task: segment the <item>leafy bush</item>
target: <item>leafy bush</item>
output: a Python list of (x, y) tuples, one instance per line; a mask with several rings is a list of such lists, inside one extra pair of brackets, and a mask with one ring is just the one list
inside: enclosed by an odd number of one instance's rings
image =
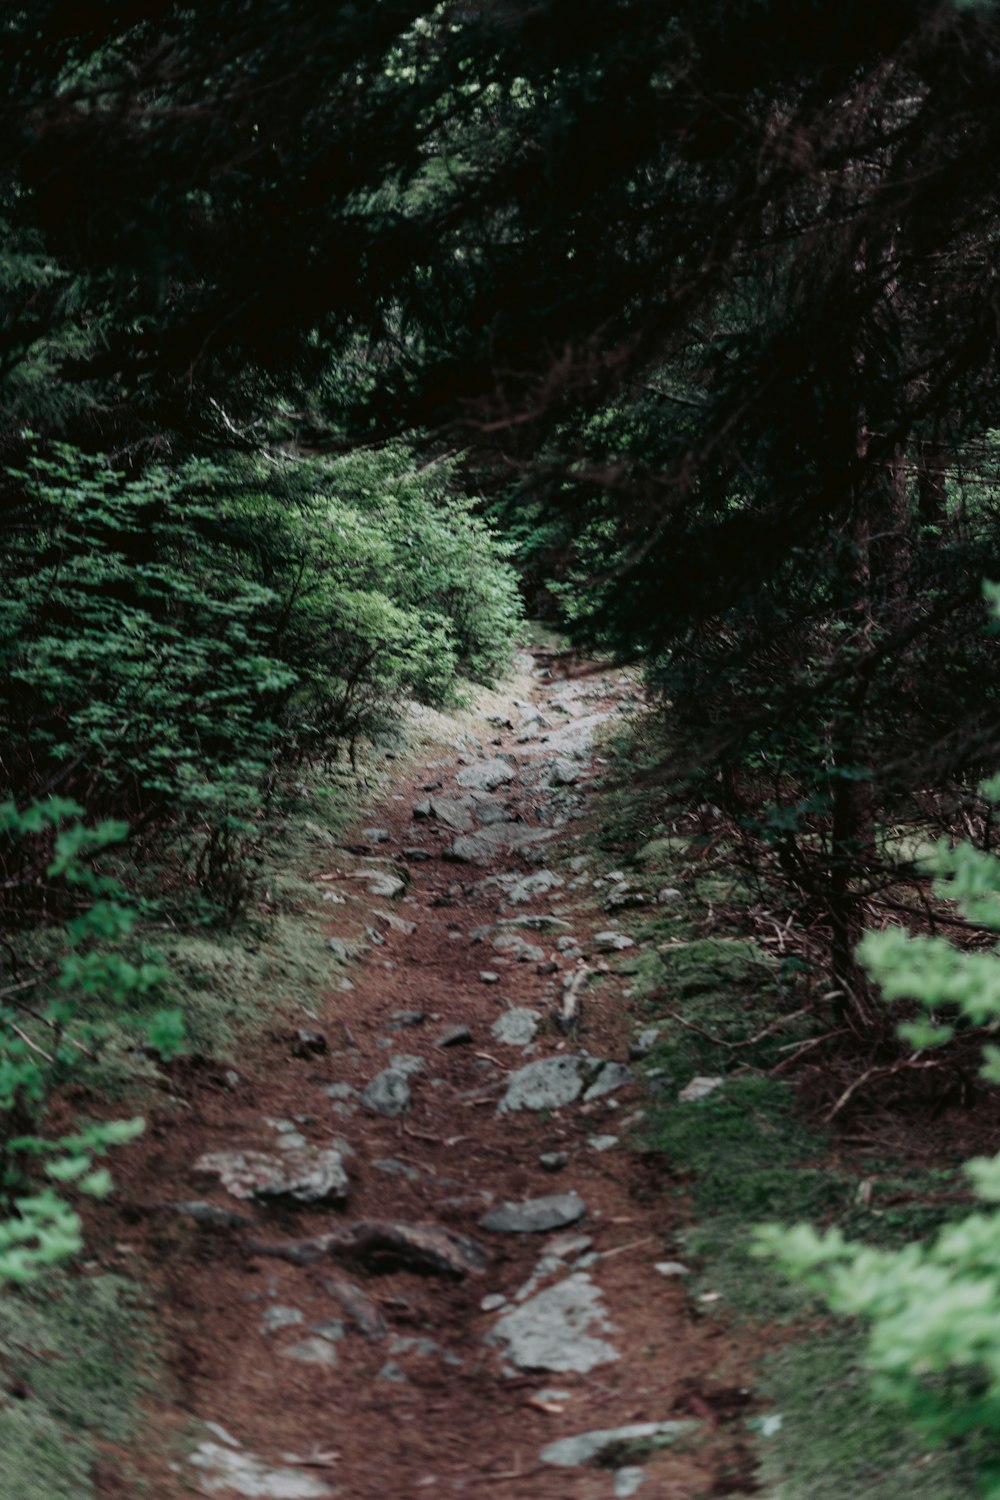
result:
[[(442, 705), (458, 696), (460, 674), (486, 681), (503, 668), (520, 617), (513, 575), (500, 545), (453, 486), (453, 465), (417, 466), (404, 445), (330, 461), (241, 456), (222, 465), (193, 460), (177, 470), (153, 469), (132, 479), (64, 445), (6, 477), (15, 491), (12, 522), (0, 559), (0, 734), (11, 748), (3, 764), (7, 790), (20, 805), (55, 791), (78, 799), (95, 814), (127, 817), (135, 853), (165, 857), (230, 915), (247, 899), (247, 864), (280, 776), (304, 757), (326, 756), (390, 726), (407, 696)], [(27, 843), (4, 885), (9, 908), (15, 886), (22, 891), (22, 918), (38, 917), (39, 861)]]
[[(811, 1226), (767, 1227), (758, 1234), (761, 1252), (775, 1256), (787, 1273), (822, 1295), (836, 1312), (862, 1317), (870, 1325), (866, 1361), (875, 1374), (877, 1393), (898, 1403), (933, 1442), (972, 1434), (994, 1438), (1000, 1423), (1000, 1209), (986, 1209), (947, 1226), (927, 1243), (912, 1242), (897, 1251), (849, 1243), (837, 1229), (820, 1235)], [(947, 1042), (957, 1021), (995, 1024), (1000, 1014), (1000, 951), (962, 951), (943, 940), (894, 930), (867, 934), (858, 957), (889, 999), (919, 1000), (927, 1019), (900, 1027), (907, 1040), (920, 1050)], [(970, 920), (1000, 932), (1000, 860), (966, 845), (941, 846), (936, 857), (939, 896), (956, 902)], [(1000, 1156), (970, 1160), (965, 1168), (978, 1196), (988, 1204), (1000, 1204)], [(983, 1494), (992, 1500), (1000, 1498), (1000, 1461), (983, 1465)], [(986, 1047), (985, 1078), (1000, 1083), (1000, 1048)], [(999, 777), (981, 790), (993, 800), (1000, 798)]]
[[(144, 1128), (142, 1119), (96, 1122), (52, 1139), (41, 1132), (41, 1122), (52, 1091), (66, 1080), (101, 1039), (105, 1028), (87, 1020), (86, 1002), (99, 995), (126, 1017), (130, 999), (155, 991), (166, 976), (158, 965), (132, 963), (114, 948), (132, 927), (133, 916), (115, 883), (92, 868), (94, 857), (124, 836), (124, 825), (106, 822), (90, 829), (78, 821), (82, 810), (71, 802), (52, 799), (19, 813), (12, 803), (0, 804), (0, 843), (7, 846), (27, 837), (50, 836), (49, 880), (66, 886), (76, 911), (64, 929), (64, 955), (55, 969), (12, 980), (0, 990), (0, 1212), (7, 1207), (11, 1216), (0, 1219), (0, 1282), (26, 1283), (82, 1248), (81, 1219), (64, 1194), (69, 1190), (103, 1198), (112, 1188), (110, 1173), (94, 1161), (112, 1147), (134, 1138)], [(182, 1040), (176, 1012), (161, 1011), (139, 1024), (148, 1041), (169, 1056)], [(39, 1167), (50, 1185), (33, 1189), (33, 1169)]]

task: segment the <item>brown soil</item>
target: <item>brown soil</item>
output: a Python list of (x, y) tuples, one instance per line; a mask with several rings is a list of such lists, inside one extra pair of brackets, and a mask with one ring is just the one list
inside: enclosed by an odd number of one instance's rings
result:
[[(117, 1246), (133, 1271), (141, 1266), (161, 1315), (166, 1378), (149, 1412), (149, 1450), (126, 1458), (155, 1500), (191, 1493), (199, 1479), (184, 1457), (211, 1419), (268, 1462), (293, 1453), (339, 1497), (378, 1500), (461, 1493), (515, 1500), (603, 1500), (613, 1492), (609, 1468), (555, 1468), (539, 1464), (539, 1449), (559, 1437), (625, 1423), (691, 1416), (700, 1423), (697, 1437), (639, 1460), (648, 1473), (639, 1500), (751, 1493), (755, 1488), (743, 1439), (754, 1348), (700, 1313), (681, 1282), (657, 1274), (653, 1263), (676, 1254), (680, 1209), (657, 1159), (623, 1143), (602, 1155), (587, 1147), (589, 1135), (614, 1130), (643, 1103), (638, 1082), (609, 1104), (573, 1105), (550, 1116), (495, 1114), (506, 1073), (527, 1059), (489, 1036), (503, 998), (549, 1012), (554, 979), (468, 939), (469, 929), (497, 918), (502, 891), (481, 889), (490, 870), (443, 861), (449, 830), (412, 822), (411, 809), (428, 780), (451, 784), (461, 765), (451, 750), (448, 766), (417, 767), (367, 823), (390, 830), (389, 854), (420, 841), (435, 857), (410, 866), (410, 891), (392, 910), (418, 925), (412, 937), (391, 931), (349, 970), (355, 990), (315, 997), (328, 1055), (303, 1059), (292, 1054), (289, 1022), (233, 1060), (241, 1081), (231, 1090), (219, 1063), (180, 1062), (166, 1070), (178, 1103), (150, 1116), (145, 1141), (120, 1159)], [(307, 1116), (299, 1128), (316, 1145), (344, 1135), (358, 1154), (346, 1219), (380, 1217), (441, 1224), (487, 1245), (489, 1268), (458, 1283), (383, 1262), (300, 1267), (249, 1253), (245, 1231), (203, 1227), (156, 1204), (199, 1198), (256, 1216), (258, 1237), (278, 1243), (328, 1230), (338, 1214), (248, 1207), (192, 1173), (193, 1162), (206, 1150), (275, 1148), (271, 1120)], [(499, 1356), (482, 1342), (496, 1316), (479, 1308), (487, 1293), (511, 1295), (528, 1279), (550, 1235), (492, 1235), (477, 1227), (489, 1193), (499, 1202), (572, 1189), (585, 1199), (588, 1215), (580, 1225), (602, 1257), (591, 1271), (604, 1296), (621, 1358), (587, 1374), (504, 1374)], [(353, 1278), (381, 1308), (392, 1334), (432, 1339), (458, 1363), (367, 1340), (349, 1325), (332, 1368), (296, 1363), (279, 1352), (316, 1321), (344, 1316), (322, 1284), (332, 1270)], [(335, 1116), (323, 1086), (336, 1080), (361, 1087), (388, 1062), (387, 1038), (393, 1051), (423, 1054), (428, 1068), (412, 1080), (414, 1106), (398, 1121), (360, 1110), (347, 1120)], [(589, 999), (581, 1035), (568, 1041), (544, 1025), (532, 1057), (584, 1045), (602, 1058), (625, 1059), (633, 1025), (622, 977), (611, 973)], [(350, 938), (383, 899), (358, 895), (361, 883), (320, 879), (347, 875), (360, 861), (336, 850), (315, 870), (317, 942), (336, 931)], [(563, 910), (582, 940), (609, 924), (588, 884), (503, 913)], [(265, 1336), (259, 1322), (269, 1300), (302, 1309), (305, 1325)], [(500, 794), (529, 822), (538, 820), (537, 794), (516, 785)], [(133, 1491), (110, 1454), (99, 1492), (117, 1500)], [(446, 1026), (468, 1024), (473, 1043), (439, 1051), (433, 1041)], [(423, 1026), (391, 1031), (392, 1012), (407, 1008), (431, 1013)], [(601, 687), (604, 711), (613, 711), (617, 680), (590, 676), (588, 690)], [(550, 1175), (537, 1162), (546, 1150), (569, 1153), (566, 1170)], [(545, 860), (558, 869), (579, 845), (553, 841)], [(511, 733), (489, 730), (503, 741), (488, 751), (530, 755)], [(390, 1157), (412, 1170), (414, 1179), (387, 1175), (371, 1164)], [(515, 853), (498, 861), (493, 871), (535, 869)], [(356, 893), (347, 905), (321, 903), (324, 888)], [(406, 1383), (376, 1377), (390, 1359), (407, 1375)], [(549, 1387), (570, 1393), (540, 1406), (537, 1393)], [(501, 972), (499, 985), (478, 980), (484, 967)]]

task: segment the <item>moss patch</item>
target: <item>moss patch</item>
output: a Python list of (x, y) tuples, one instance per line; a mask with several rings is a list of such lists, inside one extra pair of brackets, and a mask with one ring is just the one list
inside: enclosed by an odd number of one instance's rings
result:
[(0, 1452), (3, 1456), (3, 1493), (19, 1500), (89, 1500), (92, 1491), (93, 1435), (121, 1442), (132, 1435), (136, 1399), (150, 1366), (148, 1318), (135, 1287), (121, 1277), (57, 1275), (28, 1291), (0, 1293), (0, 1360), (7, 1394), (0, 1397)]

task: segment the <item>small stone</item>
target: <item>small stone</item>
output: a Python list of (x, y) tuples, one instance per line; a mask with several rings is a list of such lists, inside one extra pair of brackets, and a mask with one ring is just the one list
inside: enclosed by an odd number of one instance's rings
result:
[(489, 792), (495, 790), (498, 786), (514, 781), (516, 772), (506, 760), (496, 757), (482, 762), (474, 763), (460, 771), (456, 778), (457, 783), (464, 788)]
[(599, 1429), (562, 1439), (548, 1445), (539, 1455), (542, 1462), (558, 1466), (581, 1466), (588, 1463), (605, 1449), (624, 1442), (650, 1438), (676, 1438), (691, 1430), (695, 1424), (683, 1421), (666, 1421), (629, 1424), (610, 1429)]
[(428, 861), (432, 857), (430, 852), (422, 847), (414, 846), (408, 846), (401, 850), (402, 857), (411, 863)]
[(398, 1362), (390, 1360), (385, 1363), (377, 1373), (376, 1379), (403, 1384), (408, 1383), (408, 1378)]
[(500, 1015), (491, 1027), (491, 1034), (498, 1041), (504, 1044), (514, 1046), (526, 1046), (530, 1044), (537, 1033), (541, 1018), (538, 1012), (527, 1008), (513, 1007)]
[(585, 1203), (574, 1191), (515, 1203), (505, 1203), (479, 1219), (480, 1227), (496, 1233), (542, 1232), (567, 1226), (581, 1218), (586, 1211)]
[(326, 1054), (328, 1050), (327, 1040), (323, 1034), (317, 1031), (300, 1028), (296, 1030), (292, 1043), (292, 1056), (303, 1058)]
[(661, 1030), (658, 1026), (643, 1029), (629, 1048), (629, 1059), (635, 1061), (647, 1057), (654, 1049)]
[(560, 966), (558, 962), (550, 961), (537, 964), (536, 969), (536, 973), (540, 976), (546, 977), (551, 976), (560, 972)]
[(522, 904), (537, 896), (545, 894), (564, 885), (563, 879), (550, 870), (544, 869), (519, 879), (507, 892), (506, 900), (513, 904)]
[(226, 1085), (230, 1090), (234, 1090), (239, 1086), (240, 1080), (240, 1075), (232, 1069), (227, 1069), (224, 1075)]
[[(418, 820), (429, 819), (432, 815), (432, 804), (429, 798), (421, 801), (414, 805), (412, 812), (413, 818)], [(432, 790), (440, 787), (441, 783), (430, 783), (426, 789)]]
[(507, 1305), (508, 1300), (503, 1294), (493, 1293), (483, 1297), (480, 1303), (481, 1310), (488, 1313), (496, 1311)]
[(276, 1305), (266, 1309), (261, 1321), (261, 1331), (267, 1335), (271, 1334), (283, 1328), (300, 1324), (304, 1321), (304, 1315), (299, 1309), (288, 1306)]
[(360, 829), (359, 838), (369, 844), (376, 845), (388, 842), (390, 838), (390, 832), (383, 828), (373, 828)]
[(627, 1500), (634, 1495), (649, 1476), (642, 1468), (635, 1466), (626, 1466), (615, 1471), (613, 1482), (613, 1494), (614, 1500)]
[(396, 1118), (405, 1112), (410, 1106), (412, 1097), (406, 1076), (390, 1067), (375, 1076), (362, 1093), (362, 1101), (369, 1109), (388, 1118)]
[(612, 1061), (604, 1063), (596, 1077), (589, 1085), (584, 1094), (584, 1101), (589, 1102), (625, 1086), (635, 1081), (635, 1074), (624, 1064)]
[(334, 936), (326, 939), (326, 947), (339, 959), (344, 962), (348, 962), (352, 956), (352, 952), (345, 941), (339, 937)]
[(335, 1366), (338, 1362), (337, 1352), (333, 1344), (327, 1339), (320, 1336), (312, 1335), (281, 1350), (282, 1356), (303, 1363), (330, 1366)]
[(391, 1054), (389, 1064), (391, 1069), (407, 1078), (414, 1076), (424, 1071), (426, 1065), (424, 1060), (421, 1056), (414, 1054)]
[(527, 962), (539, 963), (544, 960), (544, 951), (536, 945), (528, 943), (518, 932), (506, 931), (497, 935), (492, 941), (492, 947), (498, 952), (514, 958), (518, 962)]
[(366, 875), (367, 891), (375, 896), (387, 899), (395, 899), (404, 893), (406, 889), (406, 881), (396, 875), (387, 872), (373, 871)]
[(562, 1170), (568, 1165), (569, 1159), (568, 1152), (551, 1152), (541, 1154), (538, 1158), (539, 1163), (545, 1171), (554, 1173)]
[(545, 1245), (545, 1255), (562, 1260), (568, 1259), (584, 1253), (591, 1248), (593, 1241), (591, 1237), (585, 1234), (568, 1232), (557, 1235)]
[(602, 1153), (612, 1149), (619, 1144), (619, 1137), (611, 1134), (601, 1134), (590, 1137), (588, 1144), (589, 1148), (597, 1152)]
[(515, 1071), (509, 1077), (507, 1091), (498, 1108), (499, 1113), (553, 1109), (572, 1102), (579, 1097), (583, 1088), (580, 1059), (570, 1056), (557, 1056), (537, 1060)]
[(472, 1041), (472, 1033), (467, 1025), (457, 1025), (449, 1028), (438, 1036), (435, 1042), (437, 1048), (444, 1049), (459, 1045), (468, 1043)]
[(520, 1369), (586, 1373), (596, 1366), (619, 1359), (618, 1353), (608, 1341), (595, 1335), (611, 1331), (598, 1288), (585, 1272), (574, 1273), (501, 1316), (487, 1338), (486, 1343), (503, 1346), (507, 1357)]
[(624, 951), (634, 946), (634, 939), (621, 932), (610, 930), (606, 930), (595, 934), (594, 939), (594, 944), (600, 951), (613, 952)]
[(580, 768), (568, 759), (558, 758), (543, 769), (542, 782), (549, 787), (572, 786), (580, 780)]
[(662, 1261), (655, 1264), (655, 1270), (660, 1274), (666, 1277), (686, 1276), (690, 1274), (690, 1269), (685, 1265), (678, 1261)]
[(226, 1491), (256, 1500), (328, 1500), (333, 1491), (302, 1467), (282, 1467), (268, 1465), (254, 1455), (212, 1442), (201, 1442), (190, 1456), (189, 1463), (205, 1476), (200, 1482), (205, 1491), (210, 1494)]
[(725, 1083), (724, 1077), (718, 1076), (696, 1076), (680, 1091), (678, 1098), (680, 1102), (698, 1102), (708, 1097)]
[(681, 899), (682, 893), (679, 889), (670, 887), (664, 887), (658, 891), (656, 899), (658, 904), (670, 904)]
[(386, 1174), (400, 1176), (411, 1181), (419, 1181), (421, 1174), (415, 1169), (395, 1159), (387, 1158), (374, 1160), (371, 1165), (376, 1169)]
[(482, 983), (489, 984), (494, 984), (499, 982), (501, 976), (497, 972), (489, 970), (484, 970), (479, 972), (479, 978)]
[(402, 918), (395, 914), (381, 909), (374, 909), (373, 914), (388, 927), (393, 931), (409, 937), (417, 931), (417, 924)]
[(398, 1010), (393, 1012), (393, 1016), (390, 1025), (390, 1029), (396, 1029), (414, 1027), (423, 1023), (426, 1019), (426, 1012), (411, 1010)]
[(559, 952), (566, 953), (570, 950), (574, 949), (578, 946), (576, 938), (571, 935), (562, 935), (556, 939), (556, 947)]
[(338, 1082), (325, 1086), (324, 1091), (329, 1098), (338, 1101), (349, 1101), (359, 1098), (358, 1090), (350, 1084), (345, 1082)]

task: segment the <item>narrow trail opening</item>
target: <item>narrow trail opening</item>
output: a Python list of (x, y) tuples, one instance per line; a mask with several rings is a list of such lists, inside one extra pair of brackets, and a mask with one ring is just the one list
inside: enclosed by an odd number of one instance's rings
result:
[(534, 686), (493, 717), (480, 749), (441, 753), (396, 786), (371, 821), (309, 872), (317, 891), (317, 938), (331, 947), (331, 992), (316, 998), (316, 1028), (277, 1030), (240, 1060), (236, 1087), (212, 1067), (176, 1073), (184, 1112), (152, 1120), (148, 1141), (130, 1165), (128, 1234), (149, 1263), (166, 1324), (171, 1409), (152, 1413), (155, 1427), (175, 1438), (172, 1463), (148, 1456), (151, 1493), (368, 1500), (465, 1493), (507, 1500), (596, 1500), (635, 1493), (649, 1500), (752, 1492), (744, 1432), (748, 1351), (697, 1309), (670, 1268), (681, 1207), (658, 1160), (639, 1151), (645, 1086), (628, 1058), (638, 1024), (615, 959), (632, 941), (596, 902), (593, 859), (581, 838), (596, 774), (594, 738), (629, 690), (622, 676), (539, 654), (523, 660)]

